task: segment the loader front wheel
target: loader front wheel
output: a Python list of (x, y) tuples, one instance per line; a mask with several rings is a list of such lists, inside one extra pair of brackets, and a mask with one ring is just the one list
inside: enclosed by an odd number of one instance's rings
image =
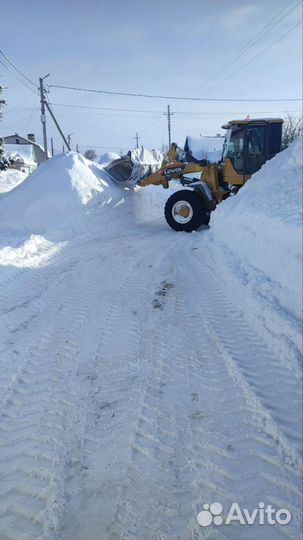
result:
[(180, 231), (191, 232), (199, 228), (203, 224), (207, 224), (209, 220), (209, 216), (206, 211), (201, 197), (193, 191), (187, 190), (180, 190), (170, 196), (166, 203), (164, 212), (166, 220), (169, 226), (176, 231)]

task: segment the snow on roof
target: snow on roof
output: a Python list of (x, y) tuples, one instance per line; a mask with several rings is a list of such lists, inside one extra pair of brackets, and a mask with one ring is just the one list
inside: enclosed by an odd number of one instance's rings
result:
[(17, 161), (21, 161), (25, 164), (32, 164), (30, 165), (36, 164), (36, 160), (33, 147), (31, 144), (5, 144), (5, 153), (11, 158)]

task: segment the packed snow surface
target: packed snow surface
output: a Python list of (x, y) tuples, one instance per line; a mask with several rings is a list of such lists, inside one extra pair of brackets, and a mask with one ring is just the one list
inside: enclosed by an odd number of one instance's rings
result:
[[(20, 185), (0, 198), (0, 538), (91, 540), (126, 538), (141, 540), (164, 539), (299, 539), (301, 532), (302, 414), (299, 298), (302, 290), (298, 277), (300, 212), (299, 179), (302, 168), (299, 141), (264, 166), (237, 196), (222, 203), (213, 216), (210, 228), (189, 234), (170, 231), (163, 218), (163, 204), (169, 193), (161, 188), (123, 190), (111, 183), (101, 165), (93, 164), (73, 152), (50, 159)], [(225, 517), (233, 501), (252, 512), (261, 503), (292, 512), (289, 524), (236, 524), (202, 527), (196, 519), (204, 504), (222, 503)]]

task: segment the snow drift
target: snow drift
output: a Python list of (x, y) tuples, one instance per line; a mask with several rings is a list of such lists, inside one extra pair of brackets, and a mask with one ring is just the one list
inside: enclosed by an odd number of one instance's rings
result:
[(61, 154), (44, 163), (20, 185), (0, 198), (0, 229), (8, 231), (28, 231), (37, 234), (58, 230), (72, 229), (80, 222), (82, 217), (86, 214), (93, 203), (100, 205), (113, 204), (123, 197), (122, 192), (117, 186), (107, 183), (105, 179), (97, 175), (102, 172), (82, 156), (72, 151), (67, 154)]
[(238, 278), (254, 296), (271, 307), (271, 312), (275, 309), (291, 324), (290, 315), (294, 324), (301, 319), (302, 299), (302, 139), (300, 138), (262, 167), (240, 191), (236, 196), (228, 199), (219, 206), (213, 215), (211, 223), (211, 236), (215, 256), (222, 268), (222, 278), (227, 280), (228, 267), (232, 270), (233, 276)]

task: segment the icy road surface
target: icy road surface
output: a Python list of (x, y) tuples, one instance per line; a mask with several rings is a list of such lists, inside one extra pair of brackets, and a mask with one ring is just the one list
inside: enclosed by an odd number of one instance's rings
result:
[[(173, 233), (163, 221), (146, 225), (111, 228), (99, 227), (96, 220), (95, 234), (79, 235), (68, 243), (32, 237), (5, 255), (10, 264), (1, 269), (0, 302), (0, 400), (0, 535), (1, 539), (53, 538), (90, 540), (128, 538), (146, 540), (204, 538), (299, 538), (301, 509), (300, 466), (300, 378), (295, 362), (274, 353), (269, 336), (263, 341), (251, 325), (248, 309), (232, 301), (221, 280), (223, 269), (214, 265), (203, 231), (191, 235)], [(276, 525), (201, 527), (196, 518), (204, 503), (220, 502), (226, 511), (232, 502), (251, 510), (261, 502), (290, 510), (293, 520), (286, 526)], [(40, 263), (33, 263), (35, 250), (40, 254)]]

